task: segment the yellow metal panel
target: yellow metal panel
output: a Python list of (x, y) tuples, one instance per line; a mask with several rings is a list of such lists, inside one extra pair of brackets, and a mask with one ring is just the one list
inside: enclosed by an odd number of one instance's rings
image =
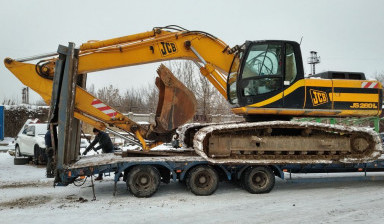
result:
[(324, 117), (329, 116), (334, 116), (338, 114), (339, 112), (340, 111), (324, 110), (318, 110), (314, 109), (316, 110), (306, 110), (306, 111), (305, 115), (308, 116), (320, 116)]
[[(191, 44), (208, 63), (205, 68), (211, 74), (205, 75), (218, 91), (226, 98), (226, 75), (221, 74), (227, 74), (234, 56), (222, 51), (228, 46), (219, 39), (214, 39), (210, 37), (196, 33), (188, 33), (180, 32), (174, 33), (166, 32), (163, 34), (154, 36), (147, 32), (136, 36), (134, 35), (125, 37), (128, 40), (136, 40), (143, 38), (141, 41), (131, 41), (125, 42), (121, 39), (117, 38), (109, 40), (86, 44), (82, 45), (84, 49), (88, 49), (103, 46), (108, 46), (102, 49), (90, 50), (80, 52), (78, 70), (79, 74), (92, 72), (121, 67), (178, 59), (187, 59), (197, 61), (199, 60), (192, 51), (185, 47), (185, 42), (190, 40)], [(116, 42), (120, 44), (115, 46)]]
[(94, 41), (82, 44), (80, 47), (80, 50), (84, 51), (82, 50), (96, 49), (109, 46), (114, 45), (120, 44), (128, 42), (135, 41), (145, 38), (153, 37), (155, 34), (155, 32), (153, 31), (150, 31), (141, 33), (138, 34), (130, 35), (122, 37), (114, 38), (106, 40), (100, 41)]
[(334, 79), (333, 82), (333, 87), (350, 88), (361, 88), (361, 86), (362, 80), (346, 80)]
[(332, 80), (328, 79), (304, 79), (305, 81), (305, 86), (310, 87), (310, 86), (313, 87), (327, 87), (332, 88)]
[(355, 93), (329, 93), (329, 96), (331, 101), (340, 102), (376, 102), (376, 104), (379, 100), (379, 95), (377, 94), (373, 94)]
[(375, 116), (380, 115), (380, 112), (382, 111), (374, 110), (342, 110), (342, 112), (340, 112), (339, 116), (349, 116), (358, 117)]
[[(192, 45), (206, 61), (212, 65), (221, 72), (228, 72), (234, 56), (222, 51), (227, 46), (219, 41), (206, 36), (196, 34), (184, 35), (181, 32), (177, 34), (170, 34), (146, 40), (142, 42), (127, 43), (126, 45), (116, 46), (100, 50), (95, 50), (91, 52), (86, 51), (84, 55), (80, 52), (78, 71), (79, 74), (86, 73), (108, 69), (141, 64), (177, 59), (188, 59), (198, 61), (198, 59), (193, 53), (185, 47), (185, 42), (190, 41)], [(169, 53), (164, 54), (162, 53), (166, 50), (163, 43), (169, 43), (174, 45), (174, 50)]]
[(376, 110), (334, 110), (312, 109), (295, 109), (273, 108), (259, 108), (243, 107), (238, 108), (233, 108), (232, 110), (235, 114), (242, 115), (252, 115), (265, 114), (270, 115), (268, 114), (281, 115), (298, 116), (302, 116), (335, 117), (347, 117), (352, 116), (356, 117), (375, 116), (379, 115), (380, 111)]

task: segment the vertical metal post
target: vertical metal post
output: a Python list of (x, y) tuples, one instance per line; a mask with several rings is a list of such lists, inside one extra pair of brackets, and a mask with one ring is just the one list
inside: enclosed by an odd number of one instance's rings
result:
[[(80, 150), (81, 132), (82, 123), (80, 120), (74, 119), (73, 120), (73, 127), (72, 138), (74, 143), (76, 143), (72, 146), (73, 148), (73, 152), (71, 152), (71, 156), (70, 161), (77, 161), (79, 158), (80, 154)], [(86, 84), (87, 74), (79, 74), (76, 81), (77, 85), (83, 88), (86, 88)]]
[(380, 131), (380, 126), (379, 128), (380, 122), (380, 118), (378, 117), (374, 117), (374, 124), (375, 130), (378, 134)]
[(66, 56), (63, 77), (62, 85), (60, 94), (59, 107), (59, 115), (58, 119), (59, 123), (59, 133), (60, 137), (58, 143), (58, 150), (59, 154), (63, 156), (59, 162), (58, 160), (58, 168), (62, 168), (62, 164), (67, 164), (74, 160), (73, 151), (77, 151), (73, 148), (76, 147), (76, 140), (72, 134), (77, 128), (73, 115), (74, 111), (75, 101), (75, 94), (77, 78), (76, 79), (77, 69), (77, 59), (75, 53), (75, 43), (69, 43)]
[(91, 174), (91, 182), (92, 186), (91, 184), (92, 187), (93, 197), (92, 201), (95, 201), (96, 199), (95, 191), (94, 187), (93, 174)]
[(0, 140), (4, 140), (4, 106), (0, 106)]
[(79, 152), (79, 148), (80, 134), (79, 128), (80, 124), (78, 120), (75, 119), (73, 115), (74, 112), (77, 76), (78, 50), (75, 49), (75, 43), (69, 43), (68, 47), (62, 46), (58, 47), (59, 58), (56, 63), (54, 78), (53, 89), (51, 101), (50, 115), (49, 119), (51, 124), (58, 125), (58, 131), (57, 142), (54, 143), (56, 152), (55, 154), (56, 168), (57, 170), (61, 170), (65, 164), (68, 164), (76, 160)]

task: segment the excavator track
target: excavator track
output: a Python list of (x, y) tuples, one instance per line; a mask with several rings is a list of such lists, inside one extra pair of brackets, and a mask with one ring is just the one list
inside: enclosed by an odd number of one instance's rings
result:
[(186, 145), (190, 147), (189, 136), (193, 136), (193, 147), (196, 153), (212, 163), (250, 163), (259, 164), (316, 163), (349, 163), (368, 162), (376, 159), (382, 154), (382, 145), (379, 135), (371, 129), (358, 127), (348, 127), (318, 123), (306, 122), (276, 121), (269, 122), (243, 123), (215, 124), (202, 125), (198, 124), (187, 125), (180, 129)]

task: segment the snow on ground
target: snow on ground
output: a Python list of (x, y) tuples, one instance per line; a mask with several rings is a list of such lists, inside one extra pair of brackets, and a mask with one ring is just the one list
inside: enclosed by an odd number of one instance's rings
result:
[(0, 152), (4, 152), (5, 150), (5, 152), (11, 149), (14, 149), (15, 147), (15, 139), (10, 137), (5, 137), (4, 140), (0, 141)]
[(256, 195), (250, 194), (233, 183), (226, 182), (220, 183), (219, 188), (213, 195), (205, 197), (194, 195), (186, 190), (185, 186), (180, 183), (162, 184), (156, 194), (150, 198), (136, 198), (128, 193), (124, 182), (119, 182), (116, 196), (112, 197), (113, 185), (112, 177), (107, 177), (102, 181), (95, 184), (97, 200), (92, 202), (92, 192), (89, 180), (82, 186), (52, 187), (52, 179), (45, 179), (45, 167), (36, 167), (31, 165), (13, 166), (13, 157), (5, 153), (0, 153), (0, 223), (106, 223), (277, 223), (343, 223), (358, 222), (381, 223), (384, 218), (384, 173), (369, 173), (369, 180), (361, 181), (363, 173), (345, 174), (307, 174), (293, 175), (291, 182), (278, 179), (274, 190), (268, 194)]

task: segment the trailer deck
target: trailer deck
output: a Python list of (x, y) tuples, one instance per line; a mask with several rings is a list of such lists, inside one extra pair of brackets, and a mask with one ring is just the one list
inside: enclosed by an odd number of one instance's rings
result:
[(122, 157), (122, 152), (113, 154), (101, 154), (81, 157), (78, 161), (65, 167), (61, 173), (61, 182), (58, 183), (59, 186), (64, 186), (72, 183), (80, 177), (96, 175), (102, 173), (108, 174), (112, 173), (114, 176), (115, 189), (114, 194), (116, 193), (116, 186), (118, 181), (123, 177), (123, 181), (127, 182), (128, 175), (133, 168), (138, 167), (152, 167), (159, 171), (159, 175), (162, 182), (169, 183), (172, 178), (173, 182), (178, 180), (183, 182), (187, 180), (192, 171), (200, 167), (210, 167), (217, 172), (220, 180), (227, 180), (244, 181), (244, 176), (252, 169), (263, 168), (266, 173), (262, 178), (268, 179), (268, 171), (271, 171), (272, 176), (269, 180), (272, 184), (271, 188), (266, 190), (269, 192), (273, 187), (275, 176), (285, 179), (285, 174), (298, 173), (325, 173), (348, 172), (379, 172), (384, 171), (384, 159), (366, 163), (329, 163), (307, 164), (272, 164), (268, 165), (256, 164), (213, 164), (199, 156), (188, 155), (172, 156), (134, 156)]

